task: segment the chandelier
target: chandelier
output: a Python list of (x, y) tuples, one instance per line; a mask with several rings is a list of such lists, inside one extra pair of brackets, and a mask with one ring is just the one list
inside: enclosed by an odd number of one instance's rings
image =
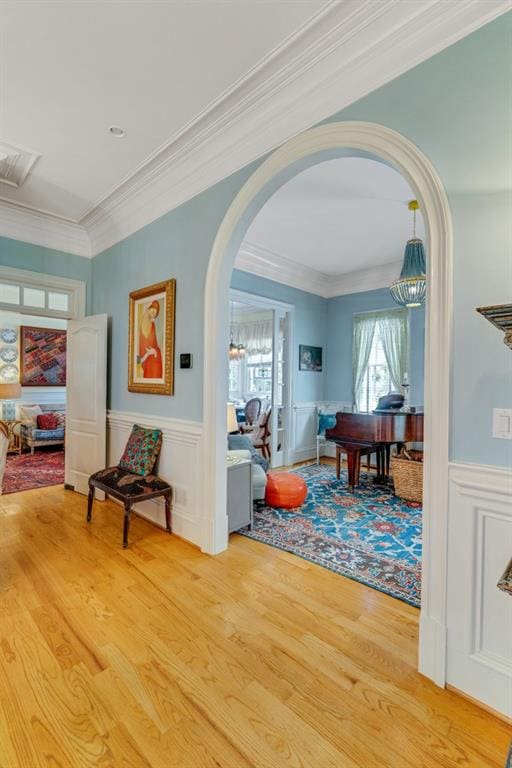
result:
[(230, 304), (231, 313), (230, 332), (230, 341), (228, 349), (228, 355), (230, 361), (236, 361), (242, 359), (245, 355), (246, 351), (243, 344), (235, 344), (233, 337), (233, 301)]
[(422, 240), (416, 237), (416, 211), (420, 208), (417, 200), (411, 200), (408, 204), (408, 209), (413, 212), (413, 237), (407, 242), (404, 254), (404, 258), (400, 277), (391, 284), (390, 289), (392, 297), (398, 304), (411, 308), (418, 307), (424, 304), (426, 296), (426, 264), (424, 248)]

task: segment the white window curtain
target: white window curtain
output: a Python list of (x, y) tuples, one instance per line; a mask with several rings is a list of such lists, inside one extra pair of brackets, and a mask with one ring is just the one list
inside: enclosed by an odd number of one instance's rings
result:
[(378, 321), (378, 331), (389, 371), (392, 389), (397, 392), (401, 392), (404, 379), (404, 375), (407, 370), (408, 350), (409, 346), (407, 310), (398, 310), (382, 313)]
[(374, 338), (376, 333), (381, 342), (389, 372), (391, 388), (401, 393), (404, 374), (407, 370), (408, 351), (409, 347), (408, 320), (407, 310), (402, 309), (362, 313), (354, 316), (353, 331), (353, 400), (355, 408), (359, 400), (361, 390), (368, 364)]
[(248, 355), (262, 355), (269, 354), (272, 350), (273, 324), (273, 318), (254, 321), (238, 322), (233, 322), (231, 325), (232, 336), (234, 345), (242, 344), (245, 348)]
[(356, 408), (361, 388), (367, 367), (374, 337), (377, 319), (375, 314), (366, 313), (363, 315), (354, 315), (353, 334), (353, 404)]

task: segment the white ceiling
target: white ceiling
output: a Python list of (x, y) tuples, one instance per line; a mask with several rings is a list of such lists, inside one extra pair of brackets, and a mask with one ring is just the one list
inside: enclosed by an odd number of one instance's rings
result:
[[(279, 189), (262, 208), (248, 230), (243, 248), (247, 250), (254, 248), (313, 269), (330, 277), (377, 267), (401, 260), (406, 240), (412, 236), (412, 216), (406, 204), (415, 196), (410, 186), (396, 170), (376, 160), (359, 157), (345, 157), (324, 162), (303, 171)], [(424, 229), (422, 216), (418, 214), (417, 235), (424, 238)]]
[[(0, 197), (77, 221), (150, 157), (301, 26), (325, 4), (325, 0), (206, 2), (68, 2), (43, 0), (3, 1), (2, 6), (1, 60), (2, 82), (0, 139), (30, 148), (42, 155), (25, 183), (18, 190), (0, 183)], [(107, 130), (114, 123), (127, 131), (124, 139), (114, 139)]]
[[(2, 0), (0, 32), (0, 142), (12, 143), (41, 155), (19, 190), (0, 183), (0, 235), (91, 258), (316, 123), (367, 94), (509, 10), (511, 0), (386, 0), (381, 2), (354, 0), (115, 0)], [(127, 131), (123, 140), (112, 139), (107, 130), (114, 123)]]

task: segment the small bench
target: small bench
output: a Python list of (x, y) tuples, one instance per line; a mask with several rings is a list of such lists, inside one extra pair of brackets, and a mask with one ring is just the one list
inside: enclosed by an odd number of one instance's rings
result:
[(336, 440), (336, 477), (340, 480), (341, 464), (341, 454), (345, 452), (347, 456), (348, 478), (348, 490), (352, 493), (354, 489), (359, 483), (361, 458), (375, 453), (377, 458), (377, 480), (382, 481), (385, 471), (385, 466), (384, 448), (382, 444), (350, 440)]
[(89, 490), (87, 512), (87, 522), (91, 522), (94, 497), (96, 488), (104, 492), (106, 497), (110, 496), (122, 502), (124, 507), (123, 548), (128, 547), (128, 539), (131, 508), (136, 503), (164, 496), (165, 507), (166, 531), (172, 533), (171, 516), (171, 505), (172, 487), (166, 482), (155, 475), (141, 476), (115, 466), (98, 471), (89, 478)]

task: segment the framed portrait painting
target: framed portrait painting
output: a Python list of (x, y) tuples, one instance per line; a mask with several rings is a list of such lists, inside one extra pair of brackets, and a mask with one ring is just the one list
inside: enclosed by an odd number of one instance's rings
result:
[(305, 371), (322, 372), (322, 348), (320, 347), (305, 345), (299, 345), (299, 371)]
[(66, 368), (67, 334), (65, 330), (27, 326), (21, 326), (20, 333), (21, 384), (25, 387), (34, 386), (66, 386)]
[(152, 394), (172, 395), (174, 388), (174, 338), (175, 316), (175, 280), (171, 279), (130, 293), (129, 300), (129, 324), (128, 389), (132, 392)]

